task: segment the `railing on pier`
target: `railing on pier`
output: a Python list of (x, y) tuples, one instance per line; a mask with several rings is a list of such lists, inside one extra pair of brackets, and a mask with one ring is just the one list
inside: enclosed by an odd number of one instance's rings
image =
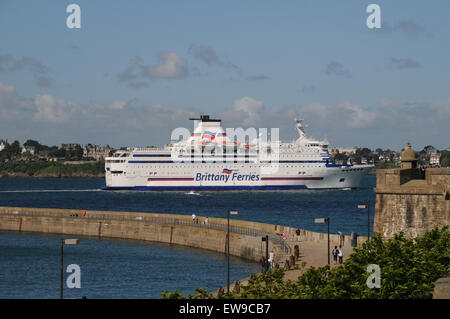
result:
[[(199, 227), (217, 230), (227, 232), (228, 228), (227, 224), (215, 223), (197, 223), (193, 221), (174, 217), (160, 216), (148, 216), (143, 212), (141, 216), (134, 216), (115, 214), (88, 214), (84, 216), (77, 213), (67, 214), (55, 213), (51, 212), (47, 213), (22, 211), (12, 211), (14, 212), (1, 213), (5, 215), (20, 216), (47, 217), (62, 218), (70, 218), (75, 219), (79, 218), (97, 220), (136, 221), (172, 225), (180, 225), (194, 227)], [(292, 251), (291, 247), (283, 240), (281, 236), (255, 229), (231, 225), (230, 225), (229, 230), (230, 232), (254, 237), (263, 237), (268, 236), (270, 242), (277, 246), (285, 253), (290, 255)]]

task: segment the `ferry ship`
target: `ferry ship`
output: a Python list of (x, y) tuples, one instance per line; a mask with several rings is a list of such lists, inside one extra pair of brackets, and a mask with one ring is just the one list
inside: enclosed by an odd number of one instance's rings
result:
[(161, 148), (152, 147), (144, 148), (129, 148), (117, 151), (112, 156), (105, 159), (105, 173), (106, 185), (101, 189), (108, 190), (202, 191), (241, 190), (273, 190), (359, 188), (362, 178), (374, 167), (371, 165), (335, 164), (329, 157), (327, 141), (318, 141), (307, 136), (305, 132), (306, 126), (301, 119), (295, 121), (299, 137), (294, 142), (269, 141), (259, 134), (256, 138), (236, 141), (236, 137), (226, 136), (230, 129), (224, 130), (219, 119), (212, 119), (207, 115), (203, 115), (199, 118), (189, 119), (195, 121), (195, 130), (183, 140), (170, 143)]

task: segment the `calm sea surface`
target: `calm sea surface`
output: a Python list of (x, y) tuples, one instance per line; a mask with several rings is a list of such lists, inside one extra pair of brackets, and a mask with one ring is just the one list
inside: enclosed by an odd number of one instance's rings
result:
[[(366, 176), (363, 182), (363, 188), (357, 190), (289, 191), (252, 192), (248, 191), (214, 192), (201, 192), (196, 195), (179, 192), (154, 192), (102, 191), (98, 189), (104, 184), (104, 179), (0, 179), (0, 206), (8, 206), (130, 211), (167, 213), (217, 217), (226, 217), (227, 210), (237, 210), (241, 213), (233, 218), (297, 227), (315, 231), (326, 232), (326, 224), (314, 224), (314, 218), (331, 217), (331, 232), (348, 234), (354, 232), (367, 236), (367, 210), (357, 208), (357, 204), (369, 204), (372, 224), (375, 199), (373, 188), (375, 184), (375, 176)], [(134, 241), (81, 238), (79, 246), (65, 246), (64, 261), (65, 266), (74, 263), (81, 267), (81, 289), (65, 289), (64, 296), (68, 298), (79, 298), (84, 295), (90, 298), (158, 298), (162, 291), (173, 291), (177, 289), (184, 294), (194, 293), (194, 288), (202, 286), (211, 291), (226, 284), (226, 257), (222, 254), (172, 245)], [(26, 233), (0, 232), (0, 298), (59, 298), (59, 262), (60, 236), (42, 235)], [(260, 270), (258, 264), (238, 258), (231, 258), (231, 280), (240, 279)]]

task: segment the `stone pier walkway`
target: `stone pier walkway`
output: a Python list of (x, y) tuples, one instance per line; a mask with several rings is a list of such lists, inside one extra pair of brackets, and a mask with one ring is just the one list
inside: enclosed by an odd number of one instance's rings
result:
[[(298, 277), (302, 275), (309, 267), (320, 267), (328, 264), (328, 248), (327, 243), (309, 242), (299, 242), (294, 239), (289, 239), (285, 242), (293, 249), (295, 245), (299, 245), (300, 253), (299, 259), (296, 260), (296, 265), (301, 265), (302, 262), (306, 262), (306, 267), (299, 269), (294, 269), (286, 271), (284, 278), (286, 280), (296, 281)], [(344, 260), (350, 256), (354, 248), (347, 244), (343, 246)], [(289, 259), (289, 256), (275, 256), (276, 262), (283, 268), (285, 259)], [(331, 252), (335, 246), (330, 245), (330, 257), (331, 267), (338, 267), (340, 264), (334, 265), (333, 259), (331, 255)], [(239, 281), (241, 286), (247, 286), (249, 277)], [(235, 282), (230, 283), (230, 291), (233, 291), (235, 286)], [(213, 292), (213, 296), (217, 296), (218, 290)], [(222, 287), (223, 291), (226, 292), (226, 287)]]
[[(317, 267), (324, 266), (328, 264), (328, 248), (327, 243), (307, 242), (297, 242), (292, 240), (288, 242), (291, 247), (294, 247), (295, 245), (299, 245), (300, 252), (300, 256), (299, 260), (296, 260), (296, 265), (301, 265), (302, 262), (306, 262), (306, 266), (302, 269), (294, 270), (290, 270), (286, 272), (285, 277), (286, 280), (291, 280), (295, 281), (307, 268), (311, 267)], [(353, 247), (347, 244), (343, 246), (344, 260), (353, 252)], [(330, 257), (331, 267), (335, 267), (331, 253), (334, 247), (333, 245), (330, 245)]]

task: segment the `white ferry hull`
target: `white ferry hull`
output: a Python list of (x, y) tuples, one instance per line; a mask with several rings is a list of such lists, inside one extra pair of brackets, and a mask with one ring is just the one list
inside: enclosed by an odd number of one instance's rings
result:
[[(214, 191), (237, 190), (287, 190), (310, 189), (326, 189), (355, 188), (359, 187), (363, 178), (373, 167), (369, 165), (351, 165), (353, 166), (329, 167), (325, 167), (308, 176), (281, 175), (279, 174), (255, 177), (253, 181), (249, 177), (247, 181), (242, 180), (238, 180), (239, 175), (250, 176), (256, 176), (260, 174), (241, 174), (234, 171), (230, 174), (213, 174), (206, 173), (179, 174), (179, 176), (151, 177), (142, 177), (134, 176), (130, 177), (122, 176), (110, 176), (113, 174), (107, 173), (107, 184), (101, 189), (108, 190), (120, 190), (177, 191)], [(210, 180), (199, 180), (198, 174), (207, 175), (211, 175)]]

